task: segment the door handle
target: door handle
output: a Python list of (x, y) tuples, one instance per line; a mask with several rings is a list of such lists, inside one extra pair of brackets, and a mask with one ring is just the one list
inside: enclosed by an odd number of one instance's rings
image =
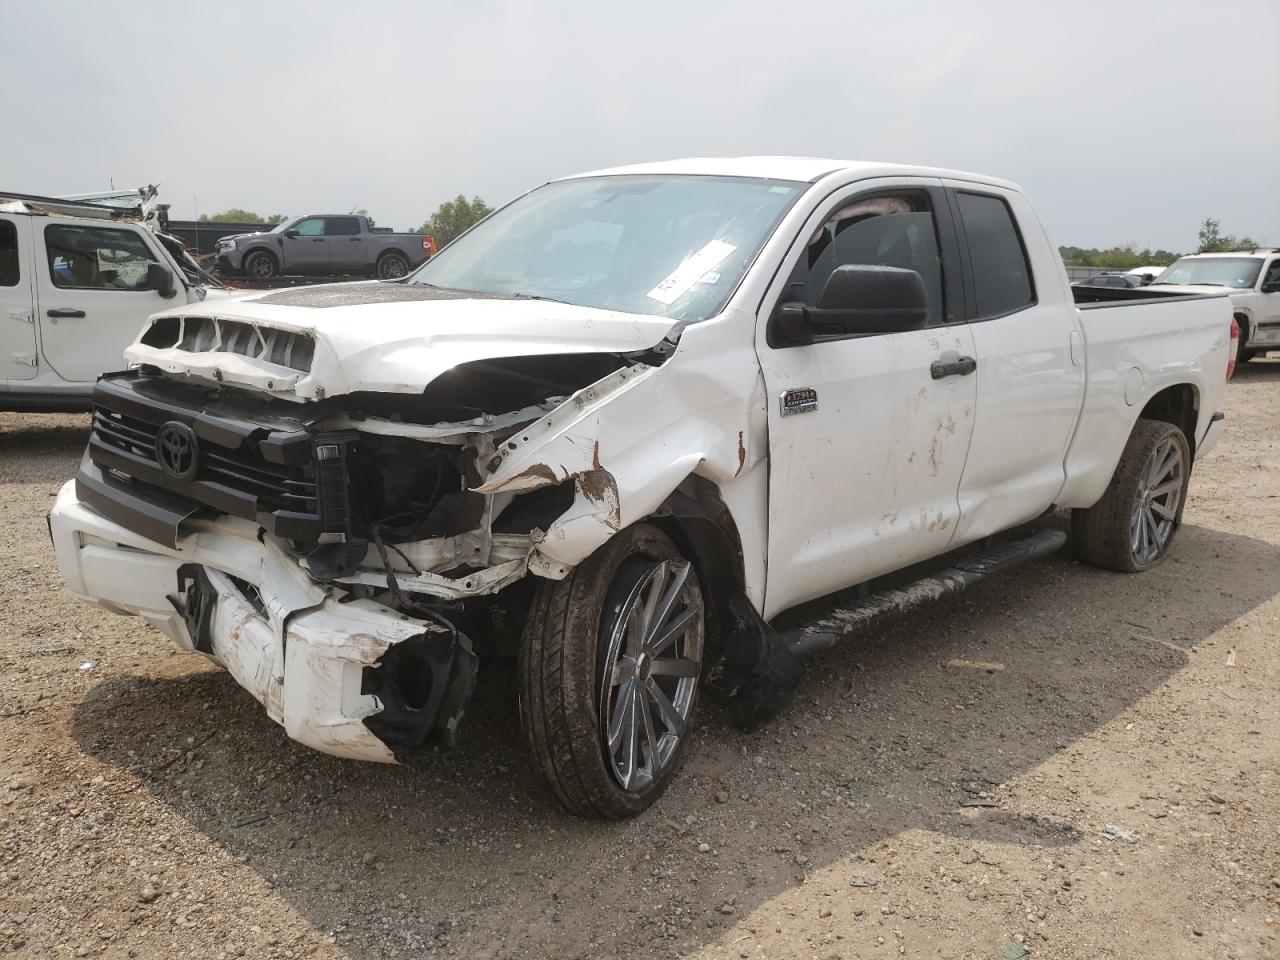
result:
[(362, 238), (358, 237), (351, 237), (353, 238), (349, 238), (349, 242), (362, 242)]
[(976, 361), (973, 357), (963, 356), (949, 352), (939, 359), (932, 362), (930, 368), (931, 377), (936, 380), (951, 376), (964, 376), (973, 373), (976, 369)]
[(85, 310), (72, 308), (54, 308), (47, 310), (46, 315), (50, 318), (56, 319), (67, 318), (84, 318), (86, 314)]
[(313, 238), (312, 242), (319, 243), (324, 242), (325, 238)]

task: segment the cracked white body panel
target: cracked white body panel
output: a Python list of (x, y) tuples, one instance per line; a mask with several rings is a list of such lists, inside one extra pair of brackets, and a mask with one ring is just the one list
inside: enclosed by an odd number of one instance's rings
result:
[[(577, 491), (573, 505), (546, 532), (529, 564), (532, 573), (557, 579), (588, 556), (618, 530), (651, 514), (688, 475), (695, 474), (714, 482), (727, 501), (765, 457), (767, 438), (765, 407), (758, 363), (751, 340), (752, 316), (732, 311), (684, 330), (675, 353), (660, 367), (622, 369), (580, 392), (501, 447), (502, 460), (476, 490), (485, 493), (523, 491), (572, 480)], [(749, 509), (735, 518), (745, 551), (764, 542), (763, 511)], [(763, 593), (762, 571), (748, 571), (747, 591), (758, 603)]]
[[(257, 526), (229, 517), (191, 532), (173, 549), (165, 548), (97, 515), (76, 500), (73, 481), (59, 491), (50, 523), (58, 565), (72, 593), (112, 612), (139, 616), (187, 650), (201, 653), (228, 670), (294, 740), (335, 756), (394, 763), (393, 753), (360, 722), (381, 708), (376, 697), (360, 694), (362, 671), (398, 642), (440, 628), (363, 599), (340, 604), (310, 579), (292, 558), (268, 538), (259, 539)], [(218, 596), (211, 629), (212, 651), (197, 651), (183, 619), (169, 598), (175, 593), (178, 566), (190, 563), (202, 564)], [(229, 577), (255, 585), (261, 598), (265, 617), (250, 602)]]

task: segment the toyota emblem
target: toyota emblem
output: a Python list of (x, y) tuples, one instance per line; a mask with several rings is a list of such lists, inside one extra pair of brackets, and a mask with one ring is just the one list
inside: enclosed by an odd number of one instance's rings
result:
[(163, 425), (157, 433), (156, 444), (156, 453), (159, 464), (166, 474), (178, 480), (192, 480), (198, 470), (198, 443), (194, 431), (187, 425), (176, 421), (172, 421)]

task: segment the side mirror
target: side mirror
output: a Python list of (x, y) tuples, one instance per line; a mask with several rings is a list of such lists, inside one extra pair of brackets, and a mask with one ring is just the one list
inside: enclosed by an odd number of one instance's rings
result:
[(1280, 292), (1280, 280), (1273, 280), (1275, 281), (1264, 282), (1260, 287), (1260, 292), (1265, 293), (1271, 293)]
[(148, 266), (145, 285), (146, 289), (154, 290), (164, 299), (172, 298), (176, 292), (173, 275), (167, 268), (160, 264), (150, 262)]
[(780, 303), (776, 316), (777, 327), (788, 342), (800, 344), (812, 343), (816, 337), (885, 334), (922, 329), (928, 320), (928, 300), (923, 278), (915, 270), (875, 265), (844, 265), (835, 269), (825, 283), (817, 308), (796, 302)]
[(300, 235), (297, 229), (289, 229), (284, 232), (283, 236), (290, 239), (299, 237)]

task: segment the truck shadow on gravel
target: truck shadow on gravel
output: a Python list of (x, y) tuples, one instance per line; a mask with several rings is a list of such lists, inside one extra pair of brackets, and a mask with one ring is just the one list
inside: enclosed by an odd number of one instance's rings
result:
[[(515, 713), (495, 682), (482, 687), (469, 713), (462, 745), (449, 755), (426, 756), (398, 769), (336, 760), (294, 745), (226, 675), (190, 658), (192, 672), (176, 678), (115, 678), (96, 687), (76, 709), (72, 734), (85, 753), (129, 775), (228, 853), (244, 860), (322, 935), (332, 932), (351, 957), (366, 958), (439, 946), (470, 957), (682, 954), (729, 935), (744, 916), (829, 865), (873, 883), (885, 859), (871, 847), (911, 828), (937, 832), (949, 866), (967, 841), (1060, 846), (1081, 843), (1100, 826), (1026, 815), (1000, 797), (999, 787), (1062, 752), (1161, 686), (1194, 657), (1219, 656), (1217, 646), (1198, 649), (1218, 629), (1280, 592), (1280, 549), (1256, 539), (1186, 525), (1168, 563), (1149, 574), (1130, 578), (1085, 567), (1062, 551), (811, 660), (795, 706), (757, 735), (740, 736), (708, 709), (683, 772), (657, 807), (630, 823), (600, 824), (571, 819), (532, 781)], [(719, 912), (731, 896), (734, 916)]]
[(1247, 363), (1237, 364), (1232, 380), (1233, 383), (1275, 380), (1280, 380), (1280, 356), (1255, 359)]
[(87, 416), (63, 415), (44, 416), (21, 414), (0, 414), (0, 484), (40, 482), (69, 479), (73, 474), (88, 440), (89, 420)]

